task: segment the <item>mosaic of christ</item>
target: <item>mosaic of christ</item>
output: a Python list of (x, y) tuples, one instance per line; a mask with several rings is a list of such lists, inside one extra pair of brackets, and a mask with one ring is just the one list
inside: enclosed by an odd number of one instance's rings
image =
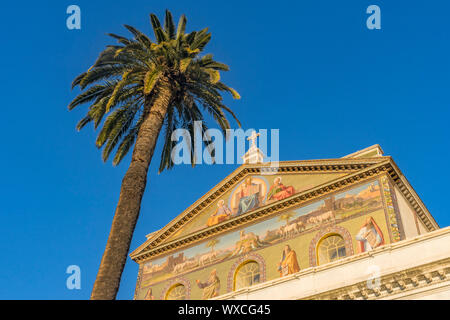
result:
[(215, 211), (208, 219), (206, 223), (207, 227), (215, 225), (224, 221), (241, 215), (251, 211), (265, 204), (283, 200), (295, 194), (295, 190), (293, 186), (285, 186), (282, 182), (282, 178), (279, 176), (273, 179), (272, 185), (268, 189), (268, 181), (263, 177), (248, 177), (239, 185), (238, 185), (229, 198), (229, 204), (226, 204), (224, 200), (222, 199), (217, 202), (217, 207)]
[(236, 188), (229, 199), (229, 203), (227, 205), (223, 199), (222, 199), (217, 202), (217, 207), (215, 211), (208, 219), (206, 223), (207, 226), (212, 226), (229, 219), (236, 217), (259, 207), (265, 203), (265, 196), (267, 192), (267, 183), (264, 178), (254, 177), (248, 177), (239, 185)]
[(238, 187), (232, 195), (230, 201), (234, 216), (238, 216), (257, 208), (265, 203), (265, 197), (267, 190), (267, 185), (265, 181), (261, 178), (257, 178), (247, 177)]

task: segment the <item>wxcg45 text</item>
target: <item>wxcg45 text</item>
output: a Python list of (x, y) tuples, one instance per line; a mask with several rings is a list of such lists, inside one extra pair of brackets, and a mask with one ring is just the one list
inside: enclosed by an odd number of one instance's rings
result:
[(228, 315), (258, 315), (256, 314), (263, 315), (269, 315), (270, 313), (270, 306), (268, 305), (249, 305), (243, 304), (241, 305), (222, 305), (222, 308), (223, 314)]

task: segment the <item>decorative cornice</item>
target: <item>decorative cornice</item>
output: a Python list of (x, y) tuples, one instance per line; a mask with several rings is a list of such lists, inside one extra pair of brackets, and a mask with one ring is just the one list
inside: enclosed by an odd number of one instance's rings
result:
[(391, 158), (391, 167), (388, 172), (395, 185), (396, 185), (405, 198), (410, 204), (413, 209), (425, 225), (428, 231), (433, 231), (440, 228), (439, 226), (430, 213), (406, 178), (398, 167)]
[(368, 286), (367, 281), (360, 282), (344, 287), (304, 298), (304, 300), (373, 300), (386, 298), (390, 296), (433, 285), (448, 280), (450, 273), (450, 258), (437, 261), (431, 263), (389, 274), (381, 277), (378, 285)]
[(350, 185), (376, 177), (384, 173), (388, 174), (392, 180), (398, 187), (427, 227), (428, 231), (437, 230), (438, 226), (408, 182), (403, 176), (391, 157), (371, 158), (319, 160), (288, 162), (281, 162), (277, 173), (312, 172), (352, 172), (347, 175), (297, 194), (285, 200), (267, 205), (245, 214), (213, 226), (173, 240), (167, 239), (173, 232), (195, 217), (217, 198), (249, 174), (259, 174), (270, 166), (265, 164), (256, 166), (244, 165), (239, 168), (232, 174), (191, 206), (187, 210), (158, 232), (132, 253), (130, 255), (134, 261), (140, 263), (195, 244), (199, 242), (232, 230), (249, 222), (254, 222), (266, 219), (284, 210), (295, 208), (306, 203), (348, 187)]

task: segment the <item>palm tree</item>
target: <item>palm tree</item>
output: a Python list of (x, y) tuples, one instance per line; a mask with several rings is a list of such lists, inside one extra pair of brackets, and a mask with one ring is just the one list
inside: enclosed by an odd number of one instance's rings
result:
[(286, 226), (290, 225), (289, 224), (290, 219), (296, 214), (293, 212), (288, 212), (283, 214), (278, 217), (278, 221), (284, 221), (286, 222)]
[[(224, 133), (231, 127), (224, 112), (228, 112), (241, 125), (235, 115), (223, 102), (222, 92), (229, 92), (236, 99), (241, 98), (237, 92), (220, 81), (220, 71), (229, 71), (228, 65), (214, 61), (211, 54), (200, 55), (212, 37), (207, 28), (197, 32), (185, 33), (187, 18), (182, 14), (176, 29), (170, 12), (166, 9), (164, 27), (153, 13), (149, 16), (155, 37), (154, 41), (134, 27), (124, 25), (133, 36), (129, 38), (109, 33), (119, 44), (106, 46), (92, 67), (74, 79), (72, 88), (79, 86), (82, 92), (69, 104), (69, 110), (83, 104), (90, 104), (86, 116), (76, 125), (79, 131), (92, 121), (96, 130), (102, 124), (96, 140), (96, 147), (103, 148), (102, 157), (105, 162), (114, 151), (113, 165), (118, 165), (129, 151), (134, 146), (129, 167), (123, 179), (118, 203), (107, 243), (90, 299), (115, 299), (140, 209), (141, 200), (146, 186), (148, 170), (161, 129), (164, 127), (163, 146), (159, 172), (173, 167), (171, 153), (176, 144), (171, 138), (173, 131), (179, 128), (188, 130), (191, 136), (189, 143), (193, 147), (194, 139), (194, 121), (203, 121), (203, 112), (212, 116)], [(191, 162), (194, 167), (196, 161), (191, 146)], [(204, 135), (208, 127), (203, 123), (201, 128)]]
[(215, 252), (214, 251), (215, 246), (221, 241), (218, 239), (213, 239), (206, 243), (206, 247), (209, 248), (211, 248), (211, 252)]

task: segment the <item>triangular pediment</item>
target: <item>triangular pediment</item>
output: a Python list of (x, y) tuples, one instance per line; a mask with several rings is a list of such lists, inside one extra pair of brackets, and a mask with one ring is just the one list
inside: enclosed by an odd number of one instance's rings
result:
[(219, 228), (222, 224), (227, 223), (246, 215), (250, 212), (266, 207), (275, 206), (297, 195), (355, 174), (360, 171), (385, 161), (390, 157), (377, 156), (372, 158), (346, 158), (319, 160), (293, 161), (280, 162), (276, 171), (270, 170), (269, 164), (260, 164), (256, 165), (246, 164), (241, 166), (215, 186), (206, 194), (194, 203), (162, 229), (149, 235), (146, 242), (139, 247), (130, 255), (133, 259), (143, 253), (156, 248), (190, 236), (194, 237), (197, 233), (206, 231), (212, 228)]

